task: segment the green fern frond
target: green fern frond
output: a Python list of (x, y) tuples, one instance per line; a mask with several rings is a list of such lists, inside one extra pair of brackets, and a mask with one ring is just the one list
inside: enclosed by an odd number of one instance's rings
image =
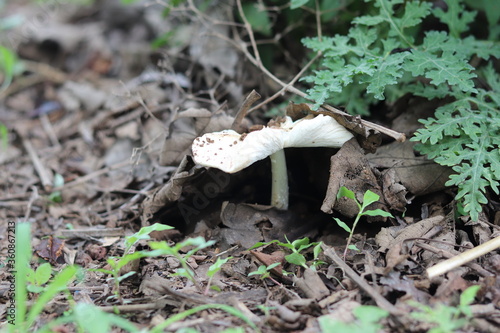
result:
[[(313, 85), (308, 91), (309, 98), (315, 100), (314, 109), (331, 100), (336, 105), (347, 107), (347, 111), (357, 114), (368, 114), (369, 105), (378, 100), (384, 100), (388, 95), (393, 101), (409, 92), (429, 99), (446, 98), (451, 102), (437, 109), (433, 118), (421, 120), (424, 127), (417, 132), (412, 140), (422, 142), (418, 149), (441, 165), (450, 166), (456, 172), (446, 184), (458, 187), (457, 200), (463, 200), (466, 212), (476, 221), (489, 189), (498, 194), (498, 183), (500, 179), (500, 77), (491, 66), (478, 70), (468, 63), (474, 56), (487, 60), (493, 57), (500, 58), (500, 44), (496, 41), (477, 40), (474, 36), (463, 37), (477, 13), (473, 11), (467, 11), (461, 0), (446, 0), (447, 10), (432, 8), (431, 2), (395, 0), (366, 0), (373, 3), (374, 15), (366, 15), (355, 18), (348, 34), (343, 36), (304, 39), (303, 44), (310, 49), (324, 53), (319, 69), (302, 80)], [(417, 38), (422, 20), (432, 14), (448, 27), (448, 31), (426, 31), (421, 40)], [(481, 74), (482, 85), (476, 85)]]

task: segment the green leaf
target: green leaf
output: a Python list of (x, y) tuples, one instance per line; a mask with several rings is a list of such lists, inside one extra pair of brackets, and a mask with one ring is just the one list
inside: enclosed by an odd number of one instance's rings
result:
[(40, 294), (34, 305), (31, 308), (27, 316), (26, 323), (28, 327), (32, 327), (31, 326), (42, 311), (46, 304), (51, 300), (60, 292), (67, 288), (67, 284), (73, 279), (77, 272), (78, 268), (75, 266), (68, 266), (65, 268), (55, 276), (51, 283), (47, 285), (44, 292)]
[(444, 83), (455, 86), (465, 92), (475, 93), (477, 90), (474, 86), (472, 79), (478, 76), (472, 72), (474, 68), (468, 64), (466, 60), (454, 53), (445, 51), (440, 55), (433, 54), (428, 52), (415, 50), (407, 57), (408, 61), (404, 65), (405, 70), (409, 71), (415, 76), (423, 76), (431, 80), (430, 82), (437, 86)]
[(380, 198), (380, 196), (373, 192), (369, 190), (368, 190), (364, 193), (363, 202), (363, 207), (366, 207), (373, 203), (378, 201)]
[(339, 199), (343, 197), (346, 197), (354, 200), (357, 201), (355, 196), (354, 192), (350, 190), (343, 186), (342, 186), (337, 194), (337, 199)]
[(210, 266), (207, 272), (207, 276), (209, 277), (213, 277), (217, 272), (221, 270), (223, 264), (224, 265), (228, 260), (232, 259), (232, 257), (228, 257), (224, 259), (218, 257), (215, 263)]
[(460, 296), (460, 306), (464, 306), (472, 304), (477, 294), (481, 287), (477, 285), (474, 285), (464, 290)]
[(306, 4), (311, 0), (291, 0), (290, 4), (291, 2), (290, 8), (292, 9), (296, 9)]
[(322, 251), (321, 244), (322, 246), (322, 242), (319, 242), (318, 244), (314, 246), (313, 252), (313, 256), (315, 260), (316, 259), (318, 258), (321, 251)]
[(473, 11), (467, 11), (464, 5), (460, 4), (460, 2), (456, 0), (446, 0), (447, 7), (448, 7), (446, 11), (438, 7), (433, 11), (433, 14), (440, 19), (441, 22), (447, 24), (451, 35), (455, 37), (459, 38), (461, 33), (465, 32), (469, 30), (469, 24), (474, 21), (474, 19), (476, 16), (477, 12)]
[(303, 246), (308, 246), (310, 245), (310, 241), (308, 237), (304, 237), (304, 238), (295, 240), (291, 243), (295, 249), (299, 249), (305, 247)]
[(373, 210), (368, 210), (363, 212), (362, 215), (373, 216), (391, 217), (394, 217), (391, 213), (384, 211), (380, 209), (377, 209)]
[(7, 88), (10, 84), (14, 75), (15, 69), (15, 65), (17, 58), (12, 51), (5, 47), (0, 45), (0, 73), (4, 74), (3, 82), (1, 86), (0, 85), (0, 90)]
[(166, 230), (175, 229), (172, 227), (164, 224), (156, 223), (154, 224), (146, 227), (142, 227), (138, 232), (132, 235), (125, 238), (125, 243), (127, 244), (127, 248), (131, 248), (134, 244), (140, 240), (146, 239), (150, 239), (150, 238), (149, 234), (154, 231), (162, 231)]
[(349, 244), (351, 245), (348, 245), (348, 249), (353, 250), (359, 252), (361, 251), (357, 248), (357, 246), (353, 244)]
[(52, 272), (52, 268), (50, 264), (48, 263), (44, 263), (37, 268), (35, 272), (35, 284), (39, 286), (45, 284), (50, 279)]
[(338, 225), (346, 231), (346, 232), (351, 233), (352, 230), (351, 229), (346, 223), (337, 218), (334, 218), (334, 219)]
[(260, 265), (257, 270), (249, 273), (248, 276), (257, 275), (261, 275), (265, 273), (266, 273), (267, 269), (268, 268), (264, 265)]
[(295, 252), (285, 256), (285, 260), (290, 263), (295, 265), (305, 267), (306, 261), (305, 257), (302, 254)]
[[(486, 203), (487, 199), (485, 195), (487, 188), (491, 188), (497, 194), (500, 177), (500, 118), (497, 113), (500, 108), (500, 98), (497, 100), (490, 98), (491, 93), (479, 88), (477, 97), (451, 91), (457, 97), (457, 101), (436, 109), (435, 117), (422, 121), (426, 127), (417, 131), (413, 140), (419, 140), (425, 144), (415, 147), (421, 152), (427, 155), (441, 165), (452, 166), (456, 174), (452, 175), (446, 185), (451, 186), (456, 185), (459, 189), (456, 199), (463, 199), (465, 212), (469, 214), (473, 220), (478, 220), (481, 205)], [(496, 75), (489, 72), (488, 79), (494, 83)]]
[(92, 304), (78, 303), (74, 310), (74, 320), (77, 324), (84, 332), (103, 333), (112, 332), (114, 326), (119, 327), (129, 332), (140, 332), (133, 323), (125, 319), (113, 314), (105, 312)]
[(353, 311), (354, 315), (362, 321), (362, 322), (367, 323), (375, 323), (389, 316), (389, 312), (378, 307), (374, 306), (364, 305), (365, 306), (360, 306), (355, 308)]
[(261, 33), (266, 36), (271, 36), (271, 22), (268, 15), (267, 11), (263, 9), (260, 9), (257, 3), (250, 2), (248, 3), (244, 3), (242, 6), (245, 16), (251, 26), (253, 31)]

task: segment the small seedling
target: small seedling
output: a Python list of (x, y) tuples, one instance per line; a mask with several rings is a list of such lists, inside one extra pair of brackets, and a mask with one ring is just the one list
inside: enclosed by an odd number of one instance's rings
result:
[[(54, 328), (61, 325), (69, 323), (73, 323), (78, 327), (78, 332), (82, 332), (105, 333), (115, 331), (111, 328), (117, 327), (127, 332), (134, 333), (144, 332), (138, 329), (135, 324), (114, 314), (105, 312), (98, 307), (92, 304), (82, 303), (78, 303), (69, 311), (64, 315), (50, 322), (36, 332), (39, 333), (44, 333), (55, 332)], [(92, 321), (88, 319), (92, 317)]]
[[(61, 191), (53, 191), (49, 196), (49, 201), (53, 203), (60, 203), (63, 201)], [(53, 186), (56, 187), (60, 187), (64, 185), (64, 179), (62, 175), (58, 173), (57, 172), (54, 176)]]
[[(309, 268), (316, 269), (314, 268), (323, 262), (318, 260), (319, 254), (321, 250), (321, 243), (315, 242), (310, 242), (309, 238), (307, 237), (290, 242), (285, 235), (286, 243), (275, 240), (266, 243), (260, 242), (257, 243), (248, 250), (251, 250), (262, 246), (269, 245), (275, 243), (279, 246), (289, 249), (292, 253), (285, 256), (285, 260), (289, 263), (305, 268)], [(302, 252), (310, 247), (314, 247), (313, 250), (313, 262), (310, 268), (306, 264), (307, 260)]]
[(209, 280), (205, 289), (205, 294), (208, 294), (209, 289), (220, 291), (220, 289), (216, 286), (211, 286), (212, 281), (215, 274), (221, 270), (223, 265), (229, 260), (233, 258), (234, 257), (230, 257), (223, 259), (219, 257), (218, 257), (215, 263), (210, 266), (207, 272), (207, 276), (209, 277)]
[(412, 301), (409, 302), (410, 305), (418, 309), (418, 311), (411, 312), (410, 316), (421, 322), (430, 323), (436, 326), (427, 332), (432, 333), (450, 333), (455, 332), (464, 328), (472, 317), (470, 306), (481, 286), (471, 286), (461, 294), (459, 306), (455, 307), (439, 304), (435, 308)]
[(0, 151), (4, 152), (7, 150), (8, 146), (8, 130), (6, 126), (2, 123), (0, 121)]
[(27, 285), (27, 289), (29, 292), (38, 293), (42, 292), (44, 289), (43, 285), (44, 285), (48, 282), (52, 275), (52, 268), (50, 263), (43, 263), (35, 270), (28, 267), (27, 270), (27, 281), (30, 283)]
[[(162, 242), (152, 242), (148, 244), (153, 250), (144, 254), (148, 256), (156, 256), (169, 255), (175, 257), (183, 267), (178, 269), (175, 275), (184, 277), (193, 282), (199, 289), (201, 288), (199, 284), (196, 280), (193, 272), (188, 263), (188, 259), (197, 252), (202, 249), (212, 246), (216, 241), (207, 241), (202, 237), (189, 238), (172, 246), (171, 246), (164, 241)], [(183, 254), (181, 252), (183, 248), (190, 248), (190, 250)]]
[[(48, 303), (59, 293), (67, 290), (67, 284), (74, 279), (78, 272), (77, 266), (68, 266), (56, 274), (49, 283), (51, 266), (42, 265), (32, 274), (29, 267), (29, 263), (31, 256), (31, 235), (29, 223), (17, 223), (16, 228), (15, 265), (13, 270), (15, 278), (15, 295), (11, 295), (12, 299), (15, 300), (15, 313), (8, 312), (7, 316), (7, 321), (9, 325), (9, 332), (27, 332), (33, 325), (40, 314)], [(39, 293), (38, 297), (29, 310), (27, 306), (29, 289), (27, 286), (31, 278), (40, 288), (43, 283), (47, 285), (41, 289), (35, 288), (33, 289)]]
[(382, 325), (378, 322), (388, 316), (388, 312), (375, 306), (363, 306), (365, 305), (357, 307), (352, 311), (356, 319), (353, 323), (346, 323), (332, 318), (326, 315), (318, 318), (319, 324), (322, 332), (326, 333), (329, 332), (338, 332), (361, 333), (377, 333), (381, 331)]
[(357, 200), (354, 193), (345, 187), (343, 185), (339, 190), (337, 195), (337, 199), (344, 197), (354, 200), (358, 207), (359, 211), (351, 228), (344, 222), (337, 218), (334, 218), (338, 225), (344, 229), (349, 235), (346, 248), (344, 252), (344, 259), (348, 249), (359, 251), (359, 249), (354, 245), (350, 245), (354, 231), (359, 221), (362, 216), (371, 216), (394, 217), (389, 213), (380, 209), (370, 210), (366, 210), (367, 207), (373, 203), (378, 201), (380, 197), (375, 193), (369, 190), (365, 192), (363, 199), (363, 203), (361, 205)]
[(256, 275), (260, 275), (260, 279), (263, 280), (267, 278), (268, 278), (272, 279), (270, 275), (272, 269), (280, 265), (279, 261), (278, 263), (274, 263), (268, 266), (262, 265), (255, 271), (249, 273), (248, 276)]
[(125, 255), (119, 258), (113, 257), (108, 258), (107, 262), (111, 269), (96, 269), (96, 271), (111, 275), (114, 283), (114, 294), (121, 300), (121, 297), (119, 291), (119, 286), (120, 282), (136, 273), (137, 272), (132, 271), (120, 276), (120, 270), (125, 266), (131, 262), (148, 256), (147, 251), (139, 251), (132, 253), (128, 253), (137, 242), (142, 239), (150, 239), (149, 234), (154, 231), (159, 231), (173, 229), (173, 227), (166, 225), (156, 223), (150, 226), (141, 228), (138, 232), (125, 238), (126, 249), (125, 250)]

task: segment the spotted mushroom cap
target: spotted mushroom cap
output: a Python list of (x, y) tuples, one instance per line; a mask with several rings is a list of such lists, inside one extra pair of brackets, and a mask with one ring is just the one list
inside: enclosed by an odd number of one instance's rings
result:
[(220, 132), (208, 133), (195, 139), (192, 146), (193, 157), (196, 163), (204, 166), (216, 168), (228, 173), (235, 173), (268, 156), (282, 149), (290, 147), (339, 147), (354, 136), (330, 116), (319, 115), (313, 118), (303, 118), (294, 122), (288, 117), (277, 127), (264, 127), (263, 129), (245, 134), (239, 134), (232, 130), (225, 130)]

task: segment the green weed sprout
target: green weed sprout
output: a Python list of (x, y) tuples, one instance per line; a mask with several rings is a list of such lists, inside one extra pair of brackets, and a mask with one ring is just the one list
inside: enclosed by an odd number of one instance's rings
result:
[(259, 268), (255, 271), (249, 273), (248, 276), (259, 275), (260, 275), (260, 279), (263, 280), (267, 278), (269, 278), (276, 282), (279, 285), (274, 279), (272, 279), (270, 274), (272, 269), (280, 265), (279, 261), (268, 266), (264, 265), (259, 266)]
[[(315, 267), (324, 262), (318, 261), (319, 254), (321, 250), (321, 242), (310, 242), (310, 239), (307, 237), (290, 242), (285, 235), (286, 243), (278, 240), (274, 240), (269, 242), (259, 242), (252, 246), (249, 250), (251, 250), (262, 246), (269, 245), (274, 243), (291, 251), (291, 253), (285, 256), (285, 260), (289, 263), (305, 268), (309, 268), (315, 269)], [(303, 253), (301, 252), (313, 246), (313, 264), (309, 267), (306, 265), (307, 261)]]
[(386, 317), (390, 314), (388, 312), (375, 306), (367, 306), (363, 305), (354, 309), (353, 313), (356, 319), (353, 323), (345, 323), (327, 316), (322, 316), (318, 318), (319, 323), (322, 333), (335, 332), (364, 333), (377, 333), (381, 331), (382, 325), (378, 322)]
[(8, 130), (6, 126), (2, 123), (0, 121), (0, 151), (6, 151), (8, 147)]
[(125, 266), (131, 262), (149, 256), (149, 254), (145, 251), (138, 251), (133, 253), (129, 253), (131, 249), (139, 240), (146, 239), (150, 239), (149, 234), (154, 231), (160, 231), (173, 229), (173, 227), (162, 224), (156, 223), (150, 226), (141, 228), (138, 232), (125, 238), (125, 243), (126, 247), (124, 256), (119, 258), (113, 257), (108, 258), (107, 262), (111, 269), (94, 269), (96, 271), (111, 275), (114, 285), (114, 293), (121, 302), (121, 296), (119, 290), (119, 286), (120, 282), (136, 273), (135, 271), (131, 271), (123, 275), (120, 274), (120, 270)]
[(357, 200), (354, 193), (345, 187), (343, 185), (339, 190), (337, 195), (337, 199), (344, 197), (354, 200), (358, 207), (359, 211), (351, 228), (344, 222), (337, 218), (334, 218), (338, 225), (348, 232), (349, 236), (346, 248), (344, 252), (344, 259), (348, 249), (359, 251), (355, 245), (350, 245), (354, 231), (359, 221), (362, 216), (372, 216), (393, 217), (391, 214), (380, 209), (370, 210), (365, 209), (371, 204), (378, 201), (380, 197), (375, 193), (369, 190), (365, 192), (363, 199), (363, 203), (361, 205)]
[(14, 269), (15, 275), (15, 315), (13, 319), (8, 315), (8, 332), (26, 332), (31, 328), (46, 305), (50, 301), (59, 293), (67, 290), (67, 284), (73, 280), (78, 271), (77, 266), (68, 266), (55, 275), (51, 281), (42, 289), (34, 288), (34, 290), (39, 292), (38, 298), (34, 302), (32, 306), (28, 309), (27, 305), (28, 301), (28, 289), (27, 284), (30, 279), (39, 284), (38, 287), (50, 280), (46, 278), (50, 273), (51, 267), (46, 265), (41, 265), (34, 273), (30, 273), (29, 263), (31, 256), (31, 232), (29, 223), (17, 223), (15, 231), (16, 236), (15, 255), (15, 265)]
[(28, 267), (27, 272), (27, 281), (30, 283), (27, 285), (27, 289), (29, 292), (38, 293), (42, 292), (44, 289), (43, 285), (48, 282), (52, 275), (52, 268), (50, 263), (43, 263), (35, 270)]
[(430, 333), (452, 333), (463, 328), (468, 323), (472, 317), (470, 306), (480, 288), (481, 287), (476, 285), (468, 288), (461, 294), (459, 306), (455, 307), (439, 304), (434, 308), (414, 301), (410, 301), (409, 304), (421, 311), (411, 312), (410, 316), (421, 322), (430, 323), (436, 325), (427, 332)]
[[(112, 332), (112, 327), (117, 327), (127, 332), (134, 333), (145, 332), (139, 330), (135, 324), (114, 314), (105, 312), (98, 307), (92, 304), (82, 303), (77, 303), (67, 314), (52, 321), (47, 324), (35, 333), (50, 333), (54, 332), (53, 328), (62, 324), (73, 323), (77, 326), (79, 332), (105, 333)], [(88, 319), (92, 317), (92, 321)]]
[[(148, 244), (153, 250), (147, 253), (148, 256), (156, 256), (169, 255), (174, 257), (178, 260), (182, 267), (173, 275), (175, 275), (184, 277), (191, 281), (200, 289), (201, 289), (199, 284), (195, 277), (193, 272), (188, 263), (188, 259), (197, 252), (202, 249), (212, 246), (216, 241), (206, 241), (202, 236), (193, 238), (189, 238), (172, 246), (171, 246), (164, 241), (162, 242), (152, 242)], [(190, 247), (190, 250), (183, 254), (181, 252), (183, 248), (187, 248)]]
[(209, 278), (209, 280), (205, 289), (205, 294), (208, 294), (209, 289), (213, 289), (219, 291), (221, 290), (219, 288), (215, 286), (211, 286), (212, 281), (215, 274), (221, 270), (223, 265), (229, 260), (233, 258), (234, 257), (228, 257), (224, 259), (218, 257), (215, 263), (210, 266), (208, 270), (207, 275)]

